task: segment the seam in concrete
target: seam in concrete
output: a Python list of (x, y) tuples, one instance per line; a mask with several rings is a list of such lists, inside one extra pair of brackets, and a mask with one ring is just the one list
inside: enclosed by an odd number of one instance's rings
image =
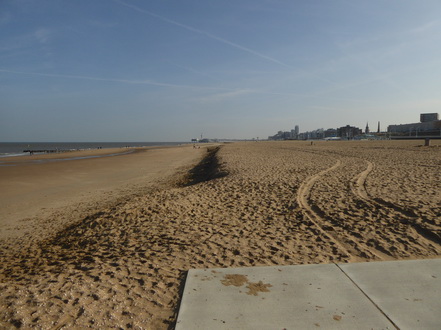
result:
[(400, 329), (391, 318), (386, 315), (380, 307), (368, 296), (354, 280), (337, 264), (333, 264), (339, 269), (363, 294), (380, 312), (380, 313), (386, 317), (397, 330), (401, 330)]

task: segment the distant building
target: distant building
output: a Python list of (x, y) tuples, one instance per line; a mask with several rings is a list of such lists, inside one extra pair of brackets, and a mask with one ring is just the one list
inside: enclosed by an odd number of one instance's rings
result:
[(291, 129), (291, 131), (278, 131), (277, 134), (276, 134), (272, 136), (268, 136), (268, 139), (271, 140), (287, 140), (298, 139), (300, 134), (298, 125), (296, 125), (294, 129)]
[(318, 130), (304, 132), (299, 134), (297, 139), (300, 140), (317, 139), (321, 139), (325, 138), (325, 133), (324, 129), (316, 129)]
[(362, 134), (362, 130), (359, 128), (348, 125), (346, 125), (346, 126), (338, 128), (337, 131), (337, 136), (342, 138), (345, 139), (352, 139), (357, 136)]
[(368, 122), (367, 122), (365, 130), (365, 134), (369, 134), (370, 132), (369, 126)]
[(324, 137), (326, 138), (330, 138), (337, 137), (337, 129), (330, 128), (324, 131)]
[(422, 113), (424, 114), (420, 114), (420, 121), (421, 123), (428, 122), (438, 121), (439, 120), (439, 116), (438, 113)]
[(425, 114), (420, 114), (420, 118), (421, 122), (417, 123), (404, 124), (398, 125), (389, 125), (387, 130), (389, 134), (394, 135), (399, 135), (406, 136), (404, 135), (413, 136), (430, 136), (434, 135), (437, 136), (441, 135), (441, 122), (439, 119), (438, 113), (429, 113)]
[(269, 140), (286, 140), (291, 138), (291, 132), (285, 131), (287, 132), (282, 131), (278, 131), (278, 133), (273, 136), (269, 136), (268, 139)]
[(312, 132), (312, 138), (315, 139), (323, 139), (325, 137), (324, 130), (325, 129), (318, 129)]

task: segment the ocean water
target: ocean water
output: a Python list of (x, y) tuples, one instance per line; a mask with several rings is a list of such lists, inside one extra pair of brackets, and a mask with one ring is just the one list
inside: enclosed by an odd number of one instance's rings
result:
[(0, 142), (0, 157), (16, 156), (21, 155), (29, 155), (29, 153), (24, 153), (23, 150), (79, 150), (103, 148), (143, 147), (154, 146), (170, 146), (182, 144), (184, 142), (5, 142)]

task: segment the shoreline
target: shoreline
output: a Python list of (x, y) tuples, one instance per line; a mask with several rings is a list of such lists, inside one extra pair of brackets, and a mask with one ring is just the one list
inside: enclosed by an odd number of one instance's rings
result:
[[(10, 156), (11, 161), (2, 162), (0, 157), (0, 166), (15, 166), (25, 164), (40, 164), (49, 162), (66, 161), (86, 159), (99, 158), (106, 157), (119, 156), (129, 154), (136, 151), (134, 150), (130, 150), (128, 151), (124, 151), (107, 154), (101, 154), (103, 155), (92, 153), (92, 155), (88, 155), (81, 153), (82, 155), (73, 156), (69, 157), (56, 157), (52, 158), (52, 157), (45, 158), (37, 157), (44, 154), (35, 154), (36, 157), (34, 159), (34, 155), (29, 155), (30, 159), (23, 159), (11, 158), (14, 157), (18, 157), (22, 158), (27, 156)], [(58, 155), (66, 156), (62, 154), (69, 152), (61, 152), (56, 154)], [(55, 156), (53, 153), (49, 154)]]
[[(26, 235), (14, 242), (21, 248), (14, 254), (0, 253), (0, 304), (7, 307), (0, 311), (0, 326), (7, 327), (16, 324), (26, 327), (109, 327), (163, 329), (173, 328), (176, 318), (186, 273), (191, 268), (217, 268), (378, 261), (441, 258), (441, 181), (438, 176), (441, 171), (441, 143), (433, 147), (422, 147), (418, 142), (382, 142), (319, 143), (291, 142), (243, 142), (223, 145), (216, 155), (216, 166), (229, 174), (187, 186), (177, 185), (195, 164), (172, 168), (164, 178), (164, 162), (159, 167), (163, 180), (144, 182), (134, 196), (120, 190), (122, 199), (97, 208), (89, 214), (80, 210), (76, 222), (66, 222), (58, 228), (39, 223), (49, 231), (43, 239), (28, 240)], [(176, 159), (196, 152), (199, 160), (208, 154), (206, 150), (181, 147)], [(135, 164), (150, 152), (119, 157)], [(160, 150), (152, 150), (158, 154), (157, 162), (164, 157)], [(142, 180), (138, 175), (129, 185)], [(116, 161), (110, 157), (99, 162)], [(49, 223), (56, 218), (45, 218)], [(88, 163), (98, 160), (83, 160)]]
[(19, 164), (24, 163), (40, 162), (46, 160), (71, 160), (92, 158), (113, 156), (114, 155), (120, 155), (128, 153), (137, 152), (141, 150), (146, 150), (156, 148), (168, 148), (179, 147), (180, 145), (174, 146), (157, 146), (135, 147), (107, 148), (85, 149), (73, 150), (69, 150), (53, 153), (38, 153), (31, 155), (26, 154), (10, 156), (0, 157), (0, 164), (8, 164), (15, 163)]
[(25, 142), (0, 142), (0, 159), (4, 157), (24, 156), (29, 155), (29, 151), (33, 151), (35, 156), (37, 150), (44, 151), (49, 151), (38, 153), (39, 154), (48, 154), (53, 153), (57, 154), (67, 152), (107, 149), (141, 148), (150, 147), (155, 147), (176, 146), (188, 144), (187, 142), (31, 142), (33, 143)]
[[(65, 213), (65, 208), (70, 209), (81, 217), (81, 213), (75, 209), (93, 209), (100, 205), (108, 204), (112, 200), (130, 195), (141, 189), (165, 180), (183, 167), (188, 167), (198, 160), (202, 153), (187, 146), (159, 146), (157, 147), (133, 148), (128, 153), (127, 149), (105, 149), (76, 151), (63, 154), (49, 154), (10, 158), (0, 166), (0, 178), (3, 188), (0, 192), (0, 238), (20, 236), (41, 221), (57, 212)], [(68, 214), (65, 218), (72, 217)]]

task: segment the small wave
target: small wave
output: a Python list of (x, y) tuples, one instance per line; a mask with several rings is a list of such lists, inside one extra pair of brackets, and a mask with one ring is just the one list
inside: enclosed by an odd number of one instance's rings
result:
[[(134, 152), (136, 150), (129, 150), (125, 152), (124, 152), (109, 154), (99, 155), (83, 156), (67, 158), (47, 159), (30, 160), (29, 162), (26, 162), (26, 164), (39, 164), (51, 162), (59, 162), (76, 160), (87, 159), (100, 158), (116, 156), (125, 155), (129, 154)], [(1, 162), (0, 160), (0, 166), (14, 166), (21, 165), (23, 164), (15, 163), (9, 163)], [(24, 154), (22, 155), (26, 155), (28, 154)]]
[(84, 159), (99, 158), (117, 156), (122, 155), (126, 155), (134, 152), (134, 150), (129, 150), (129, 151), (118, 153), (109, 154), (101, 155), (82, 156), (76, 157), (67, 158), (53, 159), (43, 159), (32, 161), (35, 162), (41, 163), (48, 162), (67, 161)]
[(0, 158), (14, 157), (19, 156), (24, 156), (29, 154), (26, 153), (3, 153), (5, 154), (0, 154)]

